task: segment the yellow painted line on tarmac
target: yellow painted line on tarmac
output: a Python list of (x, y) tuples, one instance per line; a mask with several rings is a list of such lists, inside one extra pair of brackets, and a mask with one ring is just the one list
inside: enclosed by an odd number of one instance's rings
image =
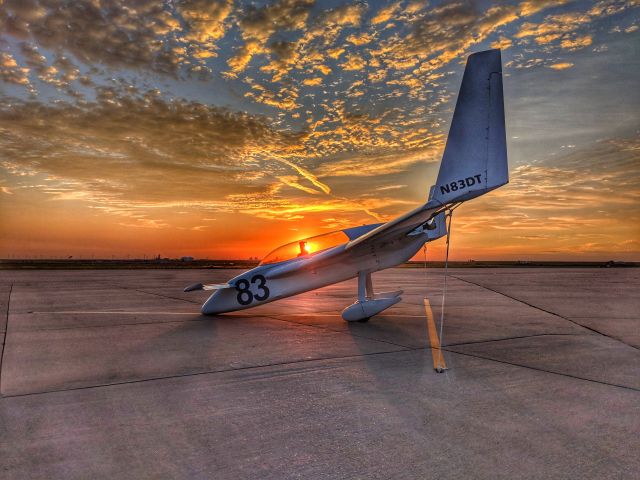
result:
[(441, 350), (440, 343), (429, 300), (425, 297), (424, 304), (427, 321), (428, 334), (432, 353), (434, 369), (438, 371), (446, 370), (446, 364)]

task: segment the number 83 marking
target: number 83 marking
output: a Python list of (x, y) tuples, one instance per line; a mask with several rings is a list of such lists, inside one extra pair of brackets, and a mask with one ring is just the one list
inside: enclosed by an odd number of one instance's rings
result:
[[(270, 292), (266, 285), (266, 278), (262, 275), (256, 275), (252, 277), (250, 282), (246, 279), (241, 279), (235, 283), (235, 287), (238, 293), (237, 298), (238, 303), (242, 305), (248, 305), (252, 303), (254, 299), (259, 301), (263, 301), (269, 298)], [(259, 294), (254, 295), (250, 288), (251, 285), (257, 283)]]

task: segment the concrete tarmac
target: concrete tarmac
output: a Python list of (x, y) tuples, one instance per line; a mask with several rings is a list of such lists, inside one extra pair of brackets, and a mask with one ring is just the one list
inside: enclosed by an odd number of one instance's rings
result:
[(423, 298), (427, 295), (437, 324), (440, 317), (442, 269), (393, 269), (373, 274), (376, 291), (406, 290), (402, 302), (366, 323), (346, 324), (339, 313), (357, 297), (355, 280), (234, 314), (206, 317), (198, 313), (207, 292), (182, 293), (183, 286), (197, 282), (223, 283), (238, 270), (0, 271), (0, 337), (3, 341), (0, 369), (0, 479), (173, 478), (218, 479), (404, 478), (636, 478), (640, 469), (640, 268), (451, 269), (442, 344), (448, 371), (435, 373), (426, 325)]

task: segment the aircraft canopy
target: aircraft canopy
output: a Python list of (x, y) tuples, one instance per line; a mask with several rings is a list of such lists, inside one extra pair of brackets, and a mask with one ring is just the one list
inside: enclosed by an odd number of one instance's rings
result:
[(263, 265), (281, 262), (308, 255), (312, 255), (316, 253), (347, 242), (351, 239), (343, 230), (306, 238), (283, 245), (277, 248), (270, 253), (261, 261), (259, 265)]

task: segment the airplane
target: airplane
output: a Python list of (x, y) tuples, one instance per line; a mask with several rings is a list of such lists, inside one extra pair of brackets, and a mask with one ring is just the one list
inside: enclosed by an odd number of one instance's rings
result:
[(235, 277), (223, 284), (196, 284), (186, 287), (183, 291), (210, 290), (214, 291), (201, 307), (202, 314), (215, 315), (254, 307), (357, 277), (358, 281), (358, 297), (354, 303), (343, 310), (342, 317), (347, 322), (357, 321), (364, 322), (400, 301), (403, 291), (374, 293), (371, 274), (404, 263), (414, 256), (426, 243), (447, 235), (446, 214), (462, 203), (509, 183), (503, 98), (501, 53), (499, 48), (472, 54), (468, 57), (436, 183), (430, 190), (427, 203), (386, 223), (358, 226), (308, 238), (300, 239), (277, 248), (267, 255), (258, 266)]

